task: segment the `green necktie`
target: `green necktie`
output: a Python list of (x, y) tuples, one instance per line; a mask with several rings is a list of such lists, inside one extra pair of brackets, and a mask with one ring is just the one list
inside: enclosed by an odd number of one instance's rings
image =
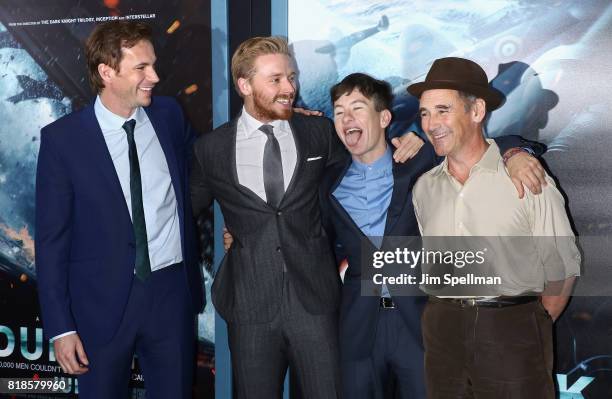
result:
[(142, 194), (141, 176), (136, 145), (134, 138), (134, 129), (137, 122), (133, 119), (124, 122), (123, 128), (126, 132), (129, 146), (130, 176), (131, 207), (132, 211), (132, 218), (135, 240), (136, 255), (135, 262), (135, 274), (142, 282), (151, 274), (151, 270), (148, 247), (148, 243), (143, 203)]

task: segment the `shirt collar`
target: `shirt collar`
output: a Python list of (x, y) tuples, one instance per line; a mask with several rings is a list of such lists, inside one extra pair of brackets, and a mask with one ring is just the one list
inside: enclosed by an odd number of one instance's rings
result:
[[(487, 149), (481, 158), (472, 168), (472, 170), (479, 169), (485, 170), (493, 172), (497, 172), (499, 167), (500, 162), (502, 158), (499, 151), (499, 148), (496, 143), (493, 139), (485, 139), (489, 145)], [(449, 158), (445, 157), (441, 165), (438, 169), (434, 175), (437, 176), (443, 173), (450, 175), (448, 168), (448, 159)]]
[(493, 139), (486, 139), (489, 146), (481, 159), (475, 166), (478, 166), (479, 168), (493, 172), (497, 172), (502, 158), (500, 154), (499, 148)]
[[(240, 120), (243, 124), (245, 137), (248, 138), (254, 133), (259, 132), (260, 127), (265, 124), (273, 126), (274, 136), (278, 138), (283, 136), (289, 132), (289, 125), (288, 121), (284, 120), (276, 120), (266, 123), (261, 122), (247, 112), (244, 106), (243, 106), (240, 118)], [(264, 134), (263, 131), (259, 133)]]
[(371, 164), (365, 164), (353, 158), (351, 168), (355, 172), (363, 174), (367, 172), (371, 173), (382, 172), (387, 171), (392, 169), (393, 164), (391, 148), (387, 144), (384, 154)]
[(122, 127), (125, 122), (131, 119), (136, 119), (136, 126), (141, 125), (148, 121), (148, 116), (142, 107), (137, 107), (130, 117), (125, 118), (114, 113), (107, 108), (102, 102), (99, 96), (97, 96), (94, 106), (95, 114), (101, 129), (103, 133), (108, 132), (113, 132), (118, 130), (122, 130)]

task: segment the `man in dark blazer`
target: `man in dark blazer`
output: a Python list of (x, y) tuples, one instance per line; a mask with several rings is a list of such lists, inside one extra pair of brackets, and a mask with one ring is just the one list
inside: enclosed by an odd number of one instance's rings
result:
[[(352, 156), (327, 168), (320, 189), (322, 223), (333, 242), (338, 262), (347, 259), (348, 265), (344, 275), (339, 316), (340, 354), (344, 397), (353, 399), (390, 398), (425, 398), (423, 355), (420, 318), (426, 299), (415, 284), (414, 290), (401, 290), (388, 286), (375, 286), (372, 282), (372, 253), (380, 249), (395, 250), (398, 241), (389, 241), (388, 237), (418, 237), (420, 234), (412, 202), (412, 189), (418, 178), (437, 164), (439, 160), (430, 144), (426, 143), (414, 157), (405, 163), (395, 163), (392, 158), (385, 131), (391, 120), (392, 91), (389, 84), (361, 73), (354, 73), (346, 77), (331, 89), (331, 100), (334, 106), (334, 121), (337, 134)], [(531, 156), (518, 155), (511, 160), (510, 171), (523, 181), (539, 180), (541, 168), (530, 170)], [(518, 136), (499, 139), (502, 149), (526, 145)]]
[(236, 119), (198, 138), (195, 145), (191, 182), (192, 201), (196, 217), (215, 199), (219, 202), (227, 228), (235, 240), (215, 277), (212, 290), (213, 303), (222, 317), (227, 320), (236, 398), (281, 398), (285, 373), (289, 366), (293, 372), (292, 384), (307, 398), (336, 399), (339, 383), (336, 316), (340, 285), (328, 239), (321, 226), (317, 190), (324, 168), (343, 156), (343, 150), (334, 139), (332, 125), (324, 118), (292, 114), (296, 74), (286, 41), (275, 37), (250, 39), (240, 45), (232, 57), (232, 71), (235, 87), (244, 100), (244, 108)]
[(202, 285), (198, 266), (191, 203), (188, 194), (188, 160), (193, 140), (190, 128), (176, 100), (151, 96), (152, 89), (159, 80), (154, 68), (155, 55), (151, 41), (151, 28), (139, 22), (117, 21), (96, 27), (86, 43), (86, 53), (91, 83), (98, 95), (95, 103), (60, 119), (42, 129), (36, 184), (36, 260), (39, 294), (45, 334), (53, 340), (56, 358), (65, 372), (78, 375), (80, 398), (127, 398), (133, 355), (137, 354), (143, 371), (148, 398), (190, 398), (195, 338), (195, 315), (203, 305)]
[(281, 398), (284, 378), (288, 366), (292, 372), (291, 386), (305, 398), (336, 398), (339, 393), (337, 322), (340, 282), (329, 241), (320, 223), (318, 189), (325, 167), (347, 156), (327, 119), (293, 114), (292, 106), (296, 93), (296, 70), (285, 39), (256, 37), (243, 42), (232, 56), (232, 75), (236, 89), (245, 102), (242, 112), (236, 119), (199, 138), (195, 143), (191, 183), (194, 214), (198, 215), (216, 199), (220, 204), (227, 228), (235, 239), (215, 278), (212, 295), (216, 309), (227, 322), (235, 391), (238, 398)]

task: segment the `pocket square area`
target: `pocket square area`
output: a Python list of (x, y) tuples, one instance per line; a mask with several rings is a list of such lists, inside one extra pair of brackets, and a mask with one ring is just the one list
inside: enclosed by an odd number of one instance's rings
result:
[(313, 161), (317, 160), (322, 159), (322, 156), (318, 156), (314, 157), (311, 157), (307, 158), (307, 162)]

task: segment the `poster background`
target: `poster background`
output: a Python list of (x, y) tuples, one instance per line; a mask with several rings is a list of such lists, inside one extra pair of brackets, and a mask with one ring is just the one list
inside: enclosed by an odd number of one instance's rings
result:
[[(491, 115), (486, 131), (490, 137), (513, 133), (548, 144), (549, 150), (544, 159), (565, 195), (576, 233), (583, 237), (598, 236), (609, 237), (612, 231), (611, 126), (612, 20), (612, 6), (608, 1), (590, 0), (578, 2), (565, 0), (522, 1), (518, 0), (445, 0), (439, 1), (409, 0), (288, 0), (288, 36), (297, 59), (300, 81), (300, 103), (309, 108), (320, 109), (331, 117), (328, 89), (335, 83), (351, 72), (365, 72), (392, 83), (396, 97), (393, 108), (394, 121), (389, 131), (392, 136), (409, 129), (420, 129), (417, 117), (418, 101), (404, 90), (409, 84), (423, 80), (433, 61), (439, 57), (456, 56), (473, 59), (484, 67), (494, 86), (506, 95), (506, 104)], [(561, 398), (612, 398), (612, 299), (592, 290), (587, 296), (573, 298), (565, 314), (556, 324), (556, 367)], [(610, 268), (609, 248), (584, 245), (584, 271)]]
[[(82, 107), (94, 99), (87, 80), (82, 48), (84, 41), (97, 22), (113, 17), (143, 20), (153, 26), (154, 43), (158, 60), (156, 67), (161, 79), (155, 94), (176, 96), (198, 132), (211, 129), (210, 2), (202, 0), (147, 1), (107, 0), (97, 2), (53, 1), (53, 5), (32, 0), (3, 0), (0, 4), (0, 128), (0, 377), (32, 377), (35, 373), (42, 378), (62, 376), (49, 344), (43, 339), (37, 300), (34, 245), (34, 183), (40, 128), (64, 115)], [(202, 398), (212, 398), (214, 394), (214, 315), (210, 305), (199, 318), (196, 396)], [(203, 267), (206, 291), (210, 293), (212, 253), (212, 213), (199, 220), (203, 250)], [(133, 376), (133, 397), (143, 397), (142, 380), (136, 360)]]

